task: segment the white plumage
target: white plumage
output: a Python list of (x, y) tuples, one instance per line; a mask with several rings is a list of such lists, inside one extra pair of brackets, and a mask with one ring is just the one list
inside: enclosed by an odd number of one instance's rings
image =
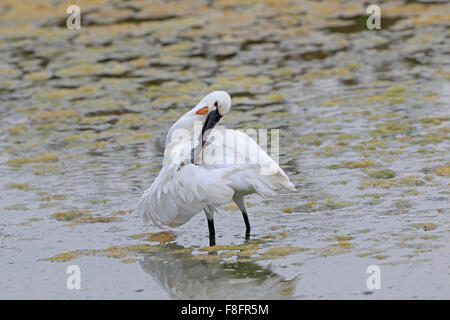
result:
[[(285, 173), (276, 163), (256, 142), (243, 132), (221, 128), (214, 128), (207, 138), (207, 142), (201, 148), (201, 127), (208, 129), (214, 116), (219, 119), (231, 109), (231, 99), (225, 91), (217, 91), (209, 94), (195, 107), (179, 119), (170, 129), (167, 136), (162, 169), (153, 183), (144, 193), (139, 204), (145, 220), (149, 220), (159, 227), (163, 225), (174, 227), (182, 225), (195, 215), (205, 210), (208, 220), (212, 220), (217, 207), (233, 201), (238, 205), (248, 222), (244, 197), (249, 194), (256, 193), (263, 197), (268, 197), (273, 195), (278, 188), (296, 189)], [(192, 159), (191, 150), (195, 145), (195, 155)]]

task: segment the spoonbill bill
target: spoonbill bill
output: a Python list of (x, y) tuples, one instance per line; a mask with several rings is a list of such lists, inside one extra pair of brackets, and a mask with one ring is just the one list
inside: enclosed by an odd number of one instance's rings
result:
[(231, 98), (226, 91), (216, 91), (208, 94), (192, 109), (185, 114), (172, 125), (167, 134), (162, 168), (152, 185), (142, 195), (139, 206), (145, 221), (150, 221), (161, 229), (163, 225), (174, 227), (182, 225), (195, 215), (204, 210), (208, 222), (210, 245), (215, 245), (214, 214), (219, 206), (234, 201), (242, 213), (246, 227), (246, 238), (250, 236), (250, 225), (245, 198), (246, 195), (256, 193), (263, 198), (273, 196), (278, 189), (284, 188), (294, 191), (296, 190), (286, 174), (270, 156), (251, 138), (241, 131), (226, 129), (215, 125), (231, 110)]

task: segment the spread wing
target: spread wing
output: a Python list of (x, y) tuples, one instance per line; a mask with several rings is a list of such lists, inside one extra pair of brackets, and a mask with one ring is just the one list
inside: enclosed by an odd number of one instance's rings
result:
[(139, 206), (142, 211), (145, 220), (151, 220), (156, 226), (166, 225), (172, 227), (178, 226), (185, 223), (204, 208), (208, 206), (213, 207), (217, 207), (231, 201), (234, 191), (229, 185), (231, 183), (224, 178), (237, 171), (236, 168), (228, 167), (207, 169), (201, 166), (192, 164), (186, 159), (186, 155), (190, 155), (191, 143), (189, 142), (170, 144), (166, 147), (162, 169), (153, 183), (144, 193), (141, 199)]
[(144, 219), (151, 220), (156, 226), (166, 225), (172, 227), (178, 226), (183, 224), (206, 207), (214, 208), (232, 201), (233, 196), (236, 192), (242, 194), (257, 193), (263, 197), (272, 196), (278, 188), (296, 189), (289, 180), (286, 174), (278, 165), (256, 142), (243, 132), (218, 128), (213, 131), (203, 149), (196, 159), (195, 164), (191, 164), (191, 141), (175, 141), (168, 144), (164, 153), (163, 167), (154, 182), (144, 193), (140, 202), (140, 208), (143, 212)]
[(201, 156), (201, 162), (203, 167), (208, 168), (236, 168), (235, 172), (224, 178), (232, 183), (229, 185), (236, 191), (246, 194), (255, 192), (264, 197), (272, 196), (277, 189), (284, 188), (295, 191), (295, 187), (289, 180), (288, 176), (270, 156), (251, 138), (246, 134), (238, 130), (222, 129), (217, 129), (212, 132)]

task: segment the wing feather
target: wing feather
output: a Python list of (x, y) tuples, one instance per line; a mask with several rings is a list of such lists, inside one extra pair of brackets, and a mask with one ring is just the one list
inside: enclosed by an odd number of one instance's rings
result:
[(170, 143), (166, 146), (162, 169), (153, 183), (144, 193), (139, 204), (145, 220), (150, 220), (156, 225), (160, 227), (164, 225), (175, 227), (183, 224), (207, 207), (214, 208), (232, 201), (235, 191), (245, 194), (256, 193), (263, 197), (268, 197), (273, 195), (278, 188), (296, 189), (289, 180), (286, 174), (278, 165), (256, 142), (243, 132), (218, 128), (212, 132), (196, 164), (190, 164), (191, 145), (190, 141)]
[(181, 156), (182, 149), (190, 149), (190, 143), (183, 144), (169, 145), (166, 149), (164, 163), (163, 167), (152, 185), (144, 192), (139, 205), (140, 210), (143, 211), (144, 219), (152, 221), (156, 225), (160, 227), (163, 225), (173, 227), (181, 225), (185, 223), (204, 208), (208, 206), (216, 207), (232, 201), (234, 190), (228, 185), (231, 183), (223, 178), (237, 171), (236, 167), (207, 169), (200, 166), (189, 163), (185, 164), (185, 159)]
[(211, 135), (214, 138), (208, 139), (209, 143), (205, 145), (202, 160), (202, 166), (213, 168), (226, 167), (234, 167), (239, 169), (225, 179), (232, 182), (231, 187), (236, 191), (246, 193), (251, 193), (255, 192), (264, 197), (268, 197), (273, 195), (277, 189), (284, 188), (295, 191), (295, 187), (289, 180), (288, 176), (270, 156), (251, 138), (246, 134), (238, 130), (222, 129), (218, 129), (213, 131)]

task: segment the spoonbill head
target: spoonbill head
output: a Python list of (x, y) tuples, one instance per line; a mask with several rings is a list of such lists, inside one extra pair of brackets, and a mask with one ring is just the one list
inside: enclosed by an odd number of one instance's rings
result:
[[(198, 104), (184, 115), (172, 125), (166, 137), (166, 146), (171, 140), (175, 140), (173, 133), (180, 130), (185, 130), (189, 133), (185, 136), (191, 137), (196, 124), (202, 123), (203, 125), (201, 131), (203, 137), (208, 130), (212, 130), (222, 117), (228, 113), (231, 109), (231, 98), (227, 92), (223, 91), (214, 91), (205, 96)], [(203, 145), (206, 140), (206, 135), (202, 143)]]
[(214, 91), (205, 96), (190, 112), (194, 112), (198, 115), (203, 115), (215, 110), (222, 116), (226, 115), (230, 111), (231, 107), (231, 97), (227, 92), (223, 91)]
[[(215, 128), (220, 119), (231, 111), (231, 97), (224, 91), (216, 91), (208, 94), (193, 108), (185, 114), (172, 125), (167, 134), (162, 168), (157, 177), (149, 188), (144, 192), (139, 205), (145, 221), (149, 220), (159, 227), (167, 226), (174, 227), (182, 225), (195, 215), (203, 210), (207, 217), (210, 239), (210, 245), (215, 245), (214, 214), (219, 206), (234, 201), (241, 211), (246, 227), (246, 237), (250, 236), (250, 226), (245, 199), (246, 195), (256, 193), (262, 197), (274, 196), (276, 190), (283, 188), (295, 191), (296, 190), (286, 174), (278, 165), (256, 142), (243, 132), (235, 130), (225, 130), (226, 139), (208, 139), (212, 131), (218, 133), (221, 129)], [(196, 162), (200, 153), (206, 154), (206, 161), (200, 163)]]

